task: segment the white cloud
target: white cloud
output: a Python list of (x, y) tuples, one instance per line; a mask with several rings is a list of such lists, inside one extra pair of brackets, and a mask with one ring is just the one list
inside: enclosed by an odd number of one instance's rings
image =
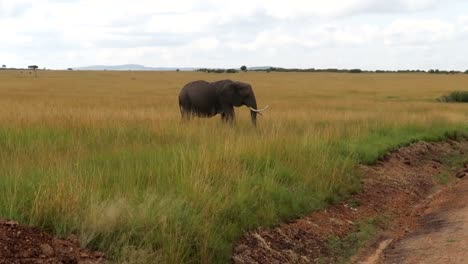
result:
[(156, 33), (159, 32), (180, 33), (184, 33), (195, 32), (195, 33), (202, 32), (211, 24), (215, 22), (214, 17), (209, 14), (202, 12), (192, 12), (194, 13), (182, 14), (173, 14), (155, 15), (150, 18), (147, 24), (146, 28), (148, 32)]
[(17, 1), (0, 0), (0, 18), (11, 17), (16, 17), (21, 15), (29, 8), (31, 4), (30, 1), (26, 0), (15, 0)]
[(420, 20), (416, 19), (400, 19), (391, 23), (383, 32), (385, 40), (385, 43), (391, 46), (396, 45), (423, 45), (440, 43), (440, 42), (452, 40), (456, 31), (454, 24), (437, 19)]
[(213, 37), (204, 37), (206, 38), (201, 38), (197, 39), (192, 43), (192, 47), (196, 49), (203, 50), (213, 50), (218, 48), (220, 43), (219, 42), (217, 38)]
[[(385, 68), (416, 65), (431, 68), (449, 66), (444, 58), (455, 56), (453, 50), (458, 49), (458, 57), (468, 55), (460, 46), (468, 45), (468, 14), (459, 12), (468, 9), (468, 4), (460, 0), (449, 0), (443, 3), (435, 0), (326, 0), (292, 0), (288, 1), (272, 0), (245, 0), (227, 1), (205, 0), (156, 1), (142, 0), (35, 0), (0, 1), (0, 38), (1, 64), (24, 66), (33, 60), (48, 67), (65, 67), (90, 64), (140, 63), (158, 66), (187, 66), (230, 67), (249, 62), (255, 65), (270, 64), (289, 67), (374, 67)], [(465, 68), (462, 60), (457, 60), (456, 67)], [(433, 51), (438, 51), (438, 56), (427, 56)]]
[(268, 4), (263, 7), (268, 11), (268, 13), (280, 18), (293, 17), (299, 15), (315, 15), (328, 17), (329, 16), (333, 17), (364, 13), (375, 13), (398, 12), (408, 12), (424, 10), (426, 9), (435, 7), (437, 1), (433, 0), (389, 0), (385, 1), (367, 0), (349, 0), (345, 1), (339, 0), (329, 0), (325, 1), (319, 0), (291, 0), (287, 1), (275, 0), (273, 1), (268, 1)]

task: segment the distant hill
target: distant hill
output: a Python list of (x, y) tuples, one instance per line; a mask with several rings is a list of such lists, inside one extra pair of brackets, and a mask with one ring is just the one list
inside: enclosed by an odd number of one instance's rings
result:
[(165, 67), (148, 67), (143, 65), (133, 64), (126, 64), (122, 65), (97, 65), (81, 67), (75, 67), (72, 69), (79, 70), (93, 70), (100, 71), (98, 70), (120, 71), (127, 71), (131, 70), (136, 71), (174, 71), (178, 69), (181, 71), (192, 71), (197, 69), (195, 68), (187, 68)]

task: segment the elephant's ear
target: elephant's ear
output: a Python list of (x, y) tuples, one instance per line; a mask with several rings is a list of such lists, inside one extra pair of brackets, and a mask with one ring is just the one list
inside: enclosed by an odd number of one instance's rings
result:
[(223, 85), (219, 91), (219, 95), (220, 101), (223, 103), (227, 103), (236, 106), (240, 106), (242, 103), (242, 98), (239, 92), (239, 90), (236, 83), (235, 82), (231, 82)]

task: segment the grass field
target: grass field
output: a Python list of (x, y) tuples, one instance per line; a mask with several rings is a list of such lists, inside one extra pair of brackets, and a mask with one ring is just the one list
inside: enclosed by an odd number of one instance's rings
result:
[[(417, 140), (437, 140), (460, 134), (468, 134), (468, 104), (437, 103), (437, 98), (452, 91), (468, 90), (468, 75), (286, 73), (264, 73), (212, 74), (192, 72), (83, 72), (39, 71), (38, 77), (13, 71), (0, 71), (0, 216), (41, 227), (60, 235), (77, 234), (83, 245), (103, 250), (120, 263), (227, 263), (233, 244), (246, 230), (259, 226), (269, 226), (319, 209), (359, 189), (358, 162), (370, 163), (390, 149)], [(196, 79), (216, 80), (228, 78), (252, 83), (260, 107), (270, 105), (264, 116), (259, 117), (257, 130), (251, 127), (247, 108), (237, 108), (237, 126), (231, 127), (222, 124), (219, 117), (195, 120), (186, 124), (181, 123), (177, 100), (178, 92), (185, 83)]]

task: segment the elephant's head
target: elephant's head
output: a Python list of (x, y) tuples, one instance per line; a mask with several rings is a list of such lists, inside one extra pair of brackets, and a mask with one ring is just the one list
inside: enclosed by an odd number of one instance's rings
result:
[(256, 125), (256, 119), (257, 113), (259, 114), (269, 106), (260, 110), (257, 109), (257, 104), (254, 92), (250, 84), (241, 82), (227, 80), (219, 87), (219, 91), (220, 101), (223, 108), (227, 104), (233, 106), (239, 107), (244, 105), (250, 108), (251, 114), (251, 120), (254, 125)]

